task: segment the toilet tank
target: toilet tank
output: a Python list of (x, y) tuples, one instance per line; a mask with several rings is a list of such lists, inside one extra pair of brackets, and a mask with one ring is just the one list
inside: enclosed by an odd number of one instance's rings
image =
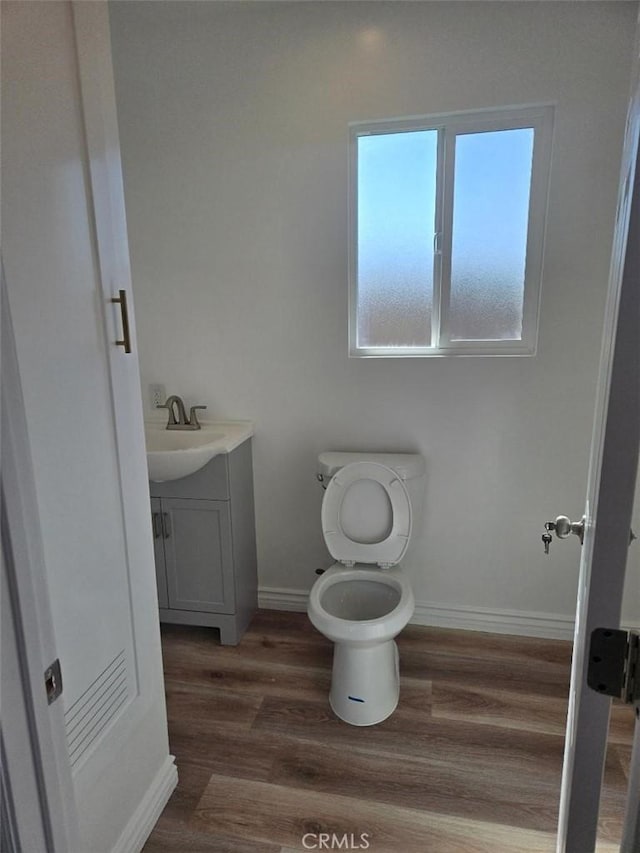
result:
[(337, 451), (325, 451), (318, 455), (317, 474), (318, 480), (326, 487), (331, 478), (345, 465), (356, 462), (376, 462), (393, 469), (404, 482), (408, 492), (412, 507), (414, 523), (414, 533), (422, 515), (424, 488), (425, 460), (421, 454), (405, 453), (347, 452)]
[(325, 484), (345, 465), (356, 462), (376, 462), (384, 465), (394, 470), (405, 483), (416, 478), (422, 477), (425, 472), (425, 460), (420, 454), (402, 453), (346, 452), (338, 451), (327, 451), (319, 454), (317, 471), (319, 480)]

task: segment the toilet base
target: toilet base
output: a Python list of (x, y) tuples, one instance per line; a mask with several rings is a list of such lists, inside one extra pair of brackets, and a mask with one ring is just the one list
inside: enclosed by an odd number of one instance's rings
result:
[(334, 650), (332, 680), (329, 699), (331, 707), (335, 714), (347, 723), (358, 726), (368, 726), (382, 722), (396, 709), (399, 697), (399, 666), (397, 645), (393, 639), (382, 643), (360, 646), (347, 643), (335, 643)]

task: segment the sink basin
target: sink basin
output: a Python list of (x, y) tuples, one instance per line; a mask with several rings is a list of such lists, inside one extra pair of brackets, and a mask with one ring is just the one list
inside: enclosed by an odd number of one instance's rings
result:
[(145, 438), (149, 479), (155, 482), (161, 482), (183, 478), (199, 470), (218, 454), (230, 452), (253, 434), (252, 424), (245, 421), (221, 421), (201, 424), (201, 429), (192, 431), (183, 430), (167, 430), (165, 421), (161, 423), (149, 422), (145, 423)]

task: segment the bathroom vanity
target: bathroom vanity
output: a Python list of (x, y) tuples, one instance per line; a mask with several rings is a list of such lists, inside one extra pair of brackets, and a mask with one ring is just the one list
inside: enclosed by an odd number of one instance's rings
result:
[(237, 645), (257, 608), (257, 574), (251, 437), (229, 451), (219, 453), (196, 472), (184, 477), (158, 482), (150, 481), (151, 506), (160, 615), (160, 622), (209, 626), (219, 628), (222, 645)]

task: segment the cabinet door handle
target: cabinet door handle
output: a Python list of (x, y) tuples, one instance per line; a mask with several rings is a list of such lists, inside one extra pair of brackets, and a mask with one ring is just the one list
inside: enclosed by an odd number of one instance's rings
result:
[(152, 519), (154, 539), (157, 539), (161, 537), (161, 522), (160, 513), (154, 512), (152, 515)]
[(124, 348), (125, 353), (131, 353), (131, 342), (129, 321), (127, 299), (127, 295), (125, 290), (121, 289), (119, 291), (119, 296), (110, 300), (113, 304), (119, 304), (121, 309), (121, 314), (123, 334), (122, 339), (116, 339), (115, 344)]
[(162, 513), (162, 519), (164, 535), (164, 538), (168, 539), (171, 535), (171, 529), (170, 518), (168, 513)]

